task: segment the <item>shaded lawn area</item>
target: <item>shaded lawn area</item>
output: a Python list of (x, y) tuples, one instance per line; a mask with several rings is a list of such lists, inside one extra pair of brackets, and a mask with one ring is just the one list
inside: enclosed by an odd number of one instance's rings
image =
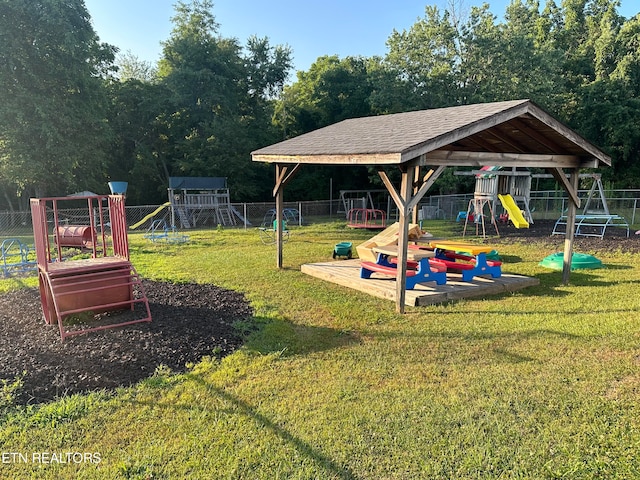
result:
[[(572, 273), (571, 286), (560, 286), (561, 273), (538, 267), (540, 259), (561, 249), (562, 238), (517, 236), (501, 230), (504, 238), (491, 240), (505, 260), (505, 271), (538, 277), (542, 285), (511, 294), (409, 309), (407, 315), (396, 315), (395, 304), (308, 277), (298, 271), (302, 263), (328, 260), (337, 241), (362, 241), (372, 235), (330, 224), (293, 230), (285, 249), (285, 270), (276, 271), (274, 248), (262, 245), (255, 231), (194, 231), (190, 245), (154, 246), (132, 236), (132, 262), (148, 280), (210, 284), (243, 293), (252, 305), (253, 317), (241, 326), (258, 325), (241, 348), (223, 358), (209, 357), (178, 375), (162, 369), (133, 387), (68, 397), (33, 407), (4, 407), (0, 439), (6, 452), (99, 452), (100, 462), (72, 463), (0, 463), (2, 478), (77, 478), (416, 478), (633, 478), (640, 475), (640, 345), (637, 291), (640, 274), (637, 239), (598, 243), (600, 239), (579, 240), (578, 251), (596, 254), (607, 268)], [(455, 236), (454, 226), (442, 223), (433, 226)], [(3, 281), (4, 288), (13, 288), (17, 282)]]

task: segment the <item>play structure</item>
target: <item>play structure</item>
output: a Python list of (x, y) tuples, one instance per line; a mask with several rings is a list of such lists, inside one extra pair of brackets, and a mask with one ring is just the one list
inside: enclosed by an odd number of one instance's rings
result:
[[(301, 214), (298, 209), (292, 208), (284, 208), (282, 214), (283, 212), (283, 220), (288, 226), (302, 225), (303, 219)], [(265, 214), (261, 223), (261, 227), (269, 227), (273, 226), (276, 219), (276, 209), (269, 209)]]
[[(575, 236), (587, 236), (603, 238), (606, 232), (608, 227), (618, 227), (626, 230), (626, 235), (628, 238), (630, 228), (628, 223), (624, 217), (615, 214), (611, 214), (609, 208), (602, 183), (600, 174), (590, 174), (580, 174), (580, 179), (591, 179), (592, 183), (582, 207), (581, 213), (576, 215), (575, 226)], [(563, 214), (559, 217), (554, 226), (552, 234), (560, 234), (564, 235), (566, 232), (567, 218), (563, 208)]]
[(179, 232), (174, 228), (169, 227), (165, 220), (161, 219), (162, 220), (153, 220), (143, 237), (155, 243), (161, 242), (168, 243), (185, 243), (189, 241), (189, 236)]
[(508, 215), (508, 219), (512, 222), (515, 227), (519, 229), (522, 228), (529, 228), (529, 223), (524, 217), (523, 213), (517, 205), (513, 197), (509, 194), (501, 195), (503, 194), (498, 194), (498, 198)]
[(466, 220), (462, 236), (466, 236), (467, 226), (470, 221), (476, 225), (476, 235), (486, 236), (485, 218), (489, 219), (490, 224), (494, 226), (497, 236), (499, 233), (496, 218), (498, 201), (506, 213), (508, 218), (516, 228), (528, 228), (533, 221), (529, 206), (531, 186), (531, 175), (529, 171), (519, 171), (515, 168), (502, 172), (501, 167), (487, 166), (477, 171), (467, 172), (455, 172), (459, 174), (470, 174), (475, 175), (475, 184), (474, 197), (469, 201), (467, 212), (461, 216)]
[(32, 252), (29, 246), (17, 238), (9, 238), (2, 241), (0, 245), (0, 257), (2, 264), (0, 265), (4, 276), (9, 276), (15, 273), (22, 274), (34, 271), (36, 267), (36, 261), (30, 257)]
[(154, 218), (156, 216), (162, 211), (166, 208), (170, 206), (171, 204), (170, 202), (166, 202), (149, 214), (147, 215), (139, 221), (129, 227), (132, 230), (136, 229), (144, 224), (149, 220)]
[(341, 190), (339, 195), (340, 205), (339, 213), (348, 214), (349, 211), (353, 209), (380, 209), (387, 208), (390, 201), (387, 190), (377, 190)]
[(386, 215), (383, 210), (364, 208), (354, 208), (348, 211), (348, 215), (347, 226), (352, 228), (371, 229), (382, 229), (386, 228)]
[(341, 208), (337, 213), (346, 213), (347, 225), (352, 228), (373, 229), (383, 229), (387, 227), (387, 219), (390, 208), (390, 199), (386, 190), (340, 190), (340, 202)]
[[(142, 322), (152, 321), (149, 306), (140, 278), (130, 261), (125, 210), (125, 199), (123, 195), (93, 195), (81, 199), (70, 197), (31, 198), (31, 209), (42, 311), (46, 324), (58, 323), (61, 339), (74, 335)], [(98, 315), (104, 312), (131, 310), (130, 314), (120, 316)], [(69, 224), (70, 218), (79, 223), (73, 225)], [(67, 214), (73, 208), (73, 217)], [(78, 210), (84, 211), (82, 215), (78, 215)]]
[(179, 221), (180, 227), (188, 229), (208, 223), (225, 226), (232, 226), (237, 225), (239, 221), (248, 224), (244, 217), (237, 211), (230, 201), (230, 196), (226, 177), (169, 177), (169, 183), (168, 194), (171, 211), (171, 227), (176, 229), (176, 217)]

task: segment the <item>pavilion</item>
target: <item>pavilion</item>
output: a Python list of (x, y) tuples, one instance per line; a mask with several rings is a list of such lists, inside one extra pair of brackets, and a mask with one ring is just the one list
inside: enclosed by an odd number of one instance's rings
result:
[[(358, 165), (375, 167), (399, 211), (398, 268), (396, 287), (396, 310), (404, 313), (406, 289), (408, 230), (412, 212), (446, 167), (478, 167), (489, 166), (543, 168), (550, 172), (567, 193), (569, 200), (564, 250), (563, 283), (567, 284), (569, 280), (576, 215), (580, 202), (577, 191), (580, 169), (611, 166), (611, 159), (602, 151), (529, 100), (525, 99), (426, 110), (350, 119), (253, 151), (251, 160), (275, 164), (275, 185), (273, 190), (279, 227), (276, 233), (277, 267), (282, 268), (282, 231), (283, 189), (302, 164), (331, 165)], [(402, 175), (399, 189), (390, 181), (386, 169), (397, 167)], [(420, 170), (428, 166), (423, 176)]]

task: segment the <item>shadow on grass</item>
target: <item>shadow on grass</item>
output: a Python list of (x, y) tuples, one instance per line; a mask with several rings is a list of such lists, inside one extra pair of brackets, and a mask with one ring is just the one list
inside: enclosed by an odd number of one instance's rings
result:
[(189, 379), (193, 380), (205, 388), (208, 393), (215, 395), (222, 399), (234, 408), (228, 413), (238, 412), (253, 420), (259, 427), (268, 429), (275, 435), (294, 447), (302, 455), (311, 459), (329, 474), (328, 476), (347, 480), (358, 479), (351, 469), (347, 466), (339, 464), (328, 456), (320, 451), (310, 444), (299, 438), (279, 425), (264, 414), (258, 412), (253, 406), (223, 389), (208, 382), (199, 375), (192, 374), (188, 374)]
[(361, 342), (354, 332), (329, 328), (296, 324), (287, 320), (279, 319), (254, 317), (249, 326), (252, 331), (245, 335), (244, 349), (262, 354), (279, 353), (284, 356), (301, 355), (333, 349)]
[[(221, 414), (232, 415), (243, 415), (255, 422), (258, 430), (266, 429), (296, 449), (301, 455), (310, 459), (327, 472), (327, 478), (335, 478), (347, 480), (354, 480), (358, 478), (349, 467), (338, 463), (312, 445), (291, 433), (264, 414), (258, 412), (256, 408), (226, 390), (207, 381), (200, 373), (186, 373), (183, 378), (194, 382), (204, 389), (209, 395), (222, 399), (229, 407), (216, 410)], [(199, 405), (141, 401), (134, 400), (130, 403), (141, 405), (149, 405), (170, 410), (185, 410), (190, 411), (194, 409), (203, 408)]]
[(522, 262), (522, 258), (516, 255), (500, 255), (500, 261), (507, 264), (512, 264)]
[[(283, 355), (298, 355), (327, 350), (359, 342), (355, 334), (324, 327), (313, 327), (294, 324), (286, 320), (255, 317), (247, 326), (245, 348), (252, 352), (258, 352), (262, 354), (279, 353)], [(358, 479), (348, 466), (339, 464), (327, 455), (279, 425), (247, 402), (230, 393), (222, 387), (217, 386), (208, 381), (200, 373), (186, 372), (183, 377), (200, 385), (208, 394), (220, 398), (230, 406), (220, 412), (228, 414), (241, 414), (254, 421), (259, 428), (265, 428), (295, 448), (303, 456), (309, 458), (327, 473), (327, 477), (348, 480)], [(194, 405), (184, 405), (153, 402), (153, 407), (191, 410)], [(149, 403), (134, 400), (133, 403), (144, 405)]]
[[(591, 273), (580, 271), (572, 271), (569, 278), (569, 286), (609, 287), (611, 286), (623, 284), (629, 281), (622, 279), (614, 281), (609, 280), (604, 281), (596, 277), (596, 272), (599, 270), (592, 270)], [(556, 287), (558, 288), (567, 287), (562, 284), (562, 272), (557, 271), (548, 272), (535, 275), (540, 281), (540, 285), (544, 287), (551, 288)]]

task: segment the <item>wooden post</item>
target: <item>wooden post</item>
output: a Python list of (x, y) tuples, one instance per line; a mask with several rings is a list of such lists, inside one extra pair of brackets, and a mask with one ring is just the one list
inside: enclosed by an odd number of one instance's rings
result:
[[(283, 188), (279, 188), (276, 193), (275, 197), (276, 219), (276, 224), (274, 224), (277, 255), (277, 268), (283, 268), (283, 222), (282, 224), (283, 216), (283, 207), (284, 203), (283, 198)], [(279, 169), (277, 165), (275, 169)]]
[(396, 280), (396, 311), (403, 314), (405, 310), (406, 290), (407, 255), (408, 251), (408, 233), (410, 220), (409, 217), (410, 212), (409, 205), (413, 192), (413, 181), (415, 174), (416, 166), (408, 166), (406, 170), (402, 170), (402, 178), (400, 192), (402, 204), (399, 208), (400, 215), (398, 243), (398, 263), (397, 268), (398, 270)]
[(402, 179), (400, 193), (398, 193), (383, 169), (379, 167), (378, 172), (390, 195), (399, 210), (400, 214), (398, 245), (398, 271), (396, 279), (396, 311), (404, 314), (406, 294), (406, 275), (407, 267), (406, 262), (408, 247), (408, 236), (409, 212), (418, 205), (419, 202), (428, 190), (442, 173), (446, 167), (440, 165), (435, 171), (431, 170), (424, 176), (422, 185), (417, 190), (416, 194), (412, 199), (413, 185), (413, 180), (419, 168), (417, 165), (411, 165), (401, 170), (402, 174)]
[(579, 199), (576, 203), (579, 177), (579, 169), (572, 169), (569, 180), (571, 191), (569, 195), (566, 229), (565, 235), (563, 265), (562, 282), (566, 286), (569, 282), (573, 249), (573, 244), (575, 233), (576, 212), (580, 202)]
[[(414, 173), (412, 183), (412, 193), (415, 197), (418, 191), (420, 180), (419, 175), (420, 177), (420, 167), (414, 168)], [(417, 224), (419, 223), (419, 218), (417, 204), (412, 210), (411, 214), (412, 216), (412, 223)]]
[(284, 206), (283, 193), (284, 187), (287, 183), (299, 169), (300, 165), (298, 162), (288, 173), (289, 166), (279, 164), (275, 164), (275, 185), (273, 191), (273, 196), (275, 197), (276, 207), (276, 222), (275, 229), (277, 258), (277, 268), (283, 268), (283, 204)]

